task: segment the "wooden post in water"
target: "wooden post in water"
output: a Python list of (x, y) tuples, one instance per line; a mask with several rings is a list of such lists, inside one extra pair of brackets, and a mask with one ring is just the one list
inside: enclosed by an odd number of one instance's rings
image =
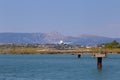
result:
[(78, 54), (78, 58), (81, 58), (81, 54)]
[(102, 58), (106, 57), (107, 55), (104, 53), (94, 53), (92, 56), (92, 57), (97, 58), (97, 67), (98, 69), (102, 69)]
[(97, 60), (97, 68), (100, 69), (102, 68), (102, 57), (98, 57)]

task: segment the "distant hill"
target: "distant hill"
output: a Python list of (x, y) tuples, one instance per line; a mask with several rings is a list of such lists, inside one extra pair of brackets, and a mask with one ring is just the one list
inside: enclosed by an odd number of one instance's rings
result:
[(65, 36), (59, 33), (55, 32), (53, 33), (0, 33), (0, 43), (15, 43), (22, 44), (20, 43), (24, 44), (27, 43), (32, 44), (36, 43), (41, 44), (55, 44), (59, 42), (61, 40), (62, 40), (67, 43), (68, 42), (71, 44), (86, 45), (92, 45), (105, 43), (110, 42), (114, 40), (116, 40), (120, 42), (120, 38), (111, 38), (99, 36), (89, 35), (82, 35), (77, 37), (71, 36)]

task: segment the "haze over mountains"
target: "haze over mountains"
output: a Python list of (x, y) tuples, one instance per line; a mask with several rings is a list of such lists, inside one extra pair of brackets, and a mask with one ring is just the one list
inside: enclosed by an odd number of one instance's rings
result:
[(12, 43), (23, 44), (27, 43), (32, 44), (36, 43), (39, 44), (56, 44), (61, 40), (62, 40), (67, 43), (71, 44), (84, 45), (90, 45), (101, 44), (113, 41), (114, 40), (116, 40), (120, 42), (120, 38), (111, 38), (99, 36), (89, 35), (82, 35), (77, 37), (71, 36), (66, 36), (61, 34), (57, 32), (52, 32), (54, 33), (0, 33), (0, 43)]

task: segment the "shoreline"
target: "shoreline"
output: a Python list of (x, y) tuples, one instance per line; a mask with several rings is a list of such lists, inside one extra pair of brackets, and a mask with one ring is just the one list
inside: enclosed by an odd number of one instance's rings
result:
[(105, 48), (101, 49), (97, 48), (93, 48), (87, 49), (87, 48), (76, 50), (62, 50), (48, 49), (44, 50), (46, 49), (32, 48), (8, 48), (4, 49), (0, 49), (0, 54), (89, 54), (98, 53), (113, 54), (120, 54), (120, 49), (115, 48), (117, 49), (103, 49)]

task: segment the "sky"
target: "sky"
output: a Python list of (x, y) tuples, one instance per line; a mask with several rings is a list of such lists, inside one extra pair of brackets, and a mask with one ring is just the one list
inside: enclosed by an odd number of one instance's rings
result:
[(76, 36), (78, 36), (82, 34), (97, 35), (109, 37), (120, 38), (120, 0), (0, 0), (0, 33), (5, 32), (27, 33), (36, 33), (40, 32), (44, 33), (53, 32), (58, 32), (65, 35)]

